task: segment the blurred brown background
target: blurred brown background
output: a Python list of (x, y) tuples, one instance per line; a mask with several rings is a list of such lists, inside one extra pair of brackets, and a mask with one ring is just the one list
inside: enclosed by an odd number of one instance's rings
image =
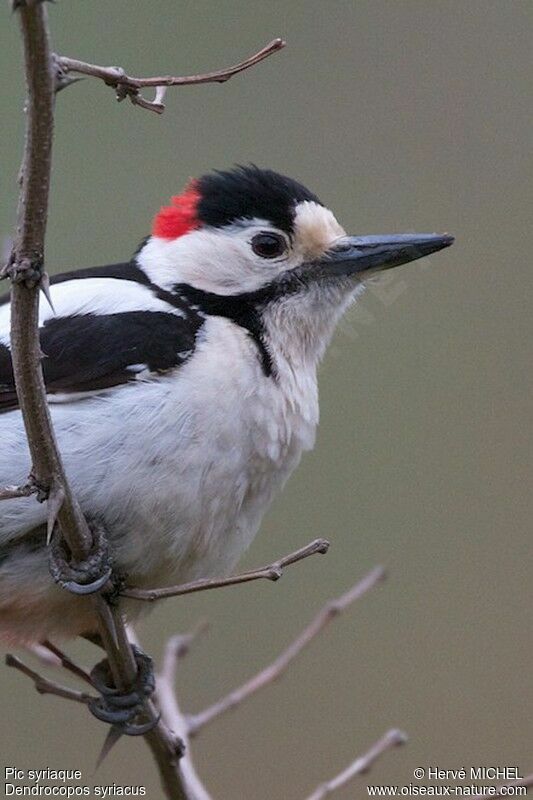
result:
[[(146, 648), (159, 654), (164, 638), (206, 616), (213, 626), (183, 667), (179, 689), (185, 708), (197, 711), (277, 655), (328, 597), (339, 594), (377, 562), (387, 566), (391, 578), (330, 628), (294, 666), (289, 675), (207, 729), (195, 746), (198, 769), (216, 798), (300, 798), (366, 748), (391, 725), (409, 732), (409, 746), (384, 757), (369, 781), (408, 784), (416, 766), (519, 765), (524, 773), (532, 768), (531, 405), (531, 26), (532, 2), (479, 0), (321, 0), (139, 3), (70, 0), (49, 8), (55, 48), (64, 54), (104, 64), (119, 64), (132, 74), (188, 73), (230, 65), (279, 34), (289, 40), (287, 50), (227, 84), (170, 90), (163, 118), (115, 101), (109, 88), (87, 79), (59, 97), (47, 257), (50, 271), (126, 259), (149, 228), (152, 213), (193, 174), (249, 160), (283, 171), (310, 185), (352, 233), (449, 230), (458, 237), (452, 250), (398, 270), (386, 284), (372, 288), (344, 322), (321, 371), (322, 418), (318, 442), (269, 515), (244, 564), (257, 566), (320, 535), (332, 539), (331, 554), (293, 567), (280, 583), (244, 586), (161, 605), (140, 632)], [(6, 766), (80, 768), (89, 783), (105, 729), (78, 707), (36, 695), (22, 676), (0, 668), (0, 750)], [(21, 145), (23, 90), (16, 18), (1, 9), (0, 81), (2, 102), (0, 234), (9, 234), (13, 223)], [(122, 741), (97, 775), (99, 783), (145, 783), (151, 800), (161, 797), (157, 775), (143, 742)], [(361, 779), (337, 797), (364, 797), (367, 779)], [(97, 656), (88, 646), (70, 648), (86, 660)]]

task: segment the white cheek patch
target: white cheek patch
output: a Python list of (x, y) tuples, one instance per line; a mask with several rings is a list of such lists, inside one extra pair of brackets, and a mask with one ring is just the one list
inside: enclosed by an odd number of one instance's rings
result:
[(184, 283), (205, 291), (223, 295), (230, 295), (257, 290), (286, 268), (285, 260), (278, 259), (266, 260), (253, 254), (250, 244), (251, 239), (255, 233), (273, 228), (267, 221), (253, 219), (240, 222), (222, 229), (206, 228), (197, 229), (174, 240), (168, 240), (153, 236), (138, 254), (137, 261), (153, 283), (170, 290), (177, 284)]
[(176, 284), (184, 283), (205, 291), (228, 295), (257, 288), (258, 278), (250, 261), (249, 246), (245, 240), (219, 230), (201, 228), (172, 241), (153, 236), (137, 256), (137, 261), (153, 283), (171, 291)]
[(331, 211), (312, 201), (304, 201), (295, 206), (293, 233), (288, 251), (283, 257), (270, 259), (261, 258), (253, 253), (250, 242), (254, 234), (264, 231), (280, 232), (268, 220), (254, 219), (242, 220), (220, 229), (206, 227), (198, 229), (172, 240), (152, 236), (137, 256), (137, 261), (153, 283), (171, 291), (180, 282), (205, 291), (221, 295), (231, 295), (258, 290), (287, 270), (322, 256), (335, 240), (346, 235)]
[(347, 234), (330, 210), (312, 201), (305, 201), (298, 204), (295, 209), (294, 228), (294, 249), (301, 256), (303, 261), (311, 260), (322, 256), (335, 240)]

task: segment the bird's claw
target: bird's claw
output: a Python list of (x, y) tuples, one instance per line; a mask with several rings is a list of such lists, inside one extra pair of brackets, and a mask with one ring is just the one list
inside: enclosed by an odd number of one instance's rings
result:
[(83, 596), (95, 593), (101, 590), (112, 577), (112, 569), (106, 535), (103, 526), (92, 521), (89, 526), (93, 535), (93, 548), (84, 561), (73, 565), (69, 560), (69, 555), (61, 537), (56, 530), (51, 540), (50, 551), (50, 570), (55, 582), (72, 593)]
[(82, 596), (95, 593), (101, 590), (111, 578), (112, 573), (112, 569), (108, 568), (99, 578), (89, 583), (80, 583), (74, 580), (58, 580), (61, 586), (72, 593)]
[(92, 699), (88, 705), (90, 711), (97, 719), (116, 726), (122, 734), (134, 736), (143, 735), (155, 727), (159, 721), (159, 715), (154, 719), (139, 724), (131, 722), (138, 716), (146, 711), (145, 702), (152, 694), (155, 688), (155, 682), (152, 659), (134, 645), (131, 645), (137, 666), (137, 674), (134, 684), (129, 691), (125, 693), (115, 688), (108, 660), (104, 659), (95, 666), (91, 672), (91, 679), (94, 687), (100, 693), (100, 697)]
[(160, 721), (161, 713), (158, 713), (155, 718), (143, 723), (130, 725), (126, 723), (120, 731), (126, 735), (133, 736), (142, 736), (154, 729)]

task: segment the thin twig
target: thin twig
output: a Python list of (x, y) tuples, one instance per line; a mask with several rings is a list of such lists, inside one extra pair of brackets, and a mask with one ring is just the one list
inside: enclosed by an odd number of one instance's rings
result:
[[(282, 39), (276, 38), (260, 50), (248, 58), (228, 68), (206, 73), (186, 76), (172, 76), (138, 77), (128, 76), (121, 67), (113, 66), (105, 67), (62, 56), (55, 56), (56, 65), (63, 75), (74, 72), (103, 80), (105, 84), (114, 88), (119, 101), (127, 97), (135, 104), (158, 113), (163, 113), (165, 107), (163, 102), (164, 92), (161, 88), (209, 83), (223, 83), (235, 75), (252, 67), (283, 48), (286, 44)], [(144, 87), (153, 87), (157, 90), (154, 100), (148, 100), (141, 95), (139, 90)]]
[(55, 682), (48, 679), (29, 667), (16, 657), (11, 654), (7, 654), (5, 658), (5, 662), (8, 667), (14, 668), (33, 680), (36, 690), (41, 694), (51, 694), (66, 699), (86, 704), (91, 700), (91, 695), (72, 689), (60, 685)]
[(148, 589), (126, 588), (120, 592), (123, 597), (152, 602), (162, 599), (202, 591), (240, 584), (261, 579), (276, 581), (282, 576), (285, 567), (318, 553), (325, 554), (329, 548), (329, 542), (324, 539), (316, 539), (307, 545), (269, 565), (237, 575), (219, 579), (202, 579), (179, 585), (161, 588)]
[(161, 673), (170, 677), (170, 683), (174, 680), (170, 671), (175, 668), (174, 663), (183, 659), (189, 652), (194, 642), (207, 631), (209, 624), (206, 620), (202, 620), (189, 632), (185, 634), (177, 634), (169, 638), (166, 644), (164, 657), (162, 662)]
[(60, 666), (86, 683), (92, 686), (92, 681), (88, 672), (83, 668), (78, 665), (65, 653), (54, 644), (48, 640), (46, 640), (41, 644), (48, 652), (53, 654), (58, 660)]
[(379, 757), (389, 750), (397, 746), (403, 745), (407, 740), (406, 734), (397, 729), (391, 729), (379, 740), (363, 755), (359, 757), (343, 771), (333, 778), (317, 787), (307, 800), (323, 800), (335, 791), (343, 787), (347, 784), (354, 778), (367, 772)]
[(314, 639), (323, 629), (326, 625), (385, 578), (385, 570), (379, 565), (340, 597), (327, 603), (319, 612), (311, 622), (291, 644), (268, 666), (254, 676), (244, 684), (199, 713), (188, 717), (189, 736), (195, 736), (199, 730), (216, 718), (239, 705), (249, 697), (265, 686), (280, 678), (290, 664)]
[(473, 796), (472, 800), (488, 800), (494, 798), (510, 797), (510, 793), (507, 790), (511, 787), (529, 787), (533, 786), (533, 773), (521, 778), (495, 787), (496, 791), (494, 793), (490, 790), (485, 793)]

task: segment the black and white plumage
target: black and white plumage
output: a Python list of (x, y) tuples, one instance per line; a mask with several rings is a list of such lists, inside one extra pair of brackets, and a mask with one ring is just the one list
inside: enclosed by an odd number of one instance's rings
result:
[[(300, 460), (302, 452), (313, 446), (318, 416), (316, 369), (341, 314), (362, 289), (364, 279), (382, 269), (410, 261), (451, 244), (451, 237), (430, 234), (383, 237), (348, 237), (331, 212), (303, 186), (274, 172), (251, 167), (204, 176), (157, 214), (151, 235), (144, 241), (131, 262), (66, 273), (51, 280), (53, 309), (43, 303), (39, 314), (44, 375), (55, 429), (69, 479), (87, 517), (102, 520), (109, 534), (116, 566), (135, 585), (162, 585), (225, 573), (232, 568), (259, 528), (265, 510)], [(88, 631), (94, 626), (90, 603), (55, 587), (49, 574), (44, 531), (45, 509), (29, 497), (0, 504), (0, 638), (21, 642)], [(8, 298), (0, 302), (0, 484), (23, 482), (29, 470), (29, 457), (11, 369)]]
[[(150, 375), (155, 376), (179, 367), (193, 351), (197, 332), (205, 318), (186, 303), (160, 290), (149, 282), (143, 272), (130, 262), (59, 276), (51, 281), (54, 308), (46, 307), (41, 308), (40, 342), (44, 356), (42, 366), (50, 402), (65, 401), (113, 387)], [(0, 413), (17, 407), (8, 340), (0, 342)], [(7, 306), (8, 298), (3, 298), (3, 304)]]

